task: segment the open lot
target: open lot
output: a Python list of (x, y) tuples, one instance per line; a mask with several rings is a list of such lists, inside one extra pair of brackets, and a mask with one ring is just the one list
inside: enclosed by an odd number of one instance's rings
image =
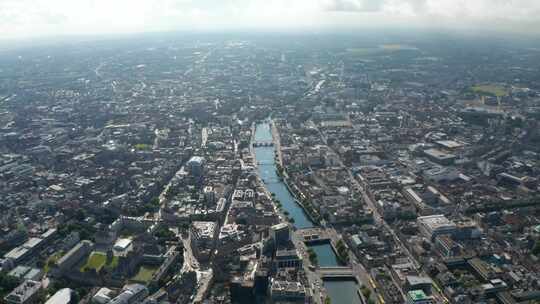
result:
[(152, 278), (153, 275), (157, 269), (157, 267), (142, 265), (139, 269), (137, 273), (132, 279), (139, 282), (149, 282)]
[(105, 267), (109, 269), (115, 269), (118, 264), (118, 258), (117, 256), (113, 256), (113, 257), (109, 263), (107, 263), (107, 257), (106, 253), (96, 251), (91, 253), (86, 262), (80, 269), (81, 272), (84, 272), (94, 268), (97, 273), (101, 268)]
[(476, 85), (471, 88), (473, 92), (480, 94), (500, 97), (508, 95), (508, 91), (503, 87), (498, 85)]

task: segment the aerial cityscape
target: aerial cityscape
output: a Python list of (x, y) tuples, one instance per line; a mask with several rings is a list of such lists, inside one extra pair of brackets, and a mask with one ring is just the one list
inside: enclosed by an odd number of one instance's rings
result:
[(369, 304), (485, 303), (489, 304), (540, 303), (540, 40), (506, 39), (439, 33), (398, 31), (381, 33), (330, 33), (280, 34), (156, 33), (0, 48), (0, 303), (80, 303), (115, 304), (192, 303), (223, 304), (266, 303)]

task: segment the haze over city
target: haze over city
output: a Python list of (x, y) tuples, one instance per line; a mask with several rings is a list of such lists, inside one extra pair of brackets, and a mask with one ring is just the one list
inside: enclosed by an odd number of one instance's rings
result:
[(533, 0), (328, 0), (237, 0), (225, 1), (203, 0), (82, 0), (78, 1), (62, 0), (1, 0), (0, 5), (0, 31), (3, 39), (63, 35), (129, 33), (165, 31), (178, 31), (275, 30), (281, 31), (294, 30), (359, 29), (393, 28), (468, 31), (499, 31), (517, 33), (538, 34), (540, 23), (537, 17), (540, 13), (540, 2)]

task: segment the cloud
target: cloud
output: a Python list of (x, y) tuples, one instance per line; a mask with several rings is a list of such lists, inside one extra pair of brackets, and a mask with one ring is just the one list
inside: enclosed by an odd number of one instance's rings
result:
[(167, 30), (226, 29), (280, 29), (303, 28), (317, 29), (337, 26), (353, 28), (366, 26), (375, 27), (394, 27), (405, 26), (430, 27), (437, 26), (462, 29), (475, 28), (489, 28), (540, 33), (540, 0), (534, 0), (277, 0), (0, 0), (0, 31), (3, 37), (24, 37), (65, 34), (154, 31)]
[(346, 12), (376, 12), (380, 11), (383, 7), (385, 0), (330, 0), (324, 7), (324, 9), (329, 11)]

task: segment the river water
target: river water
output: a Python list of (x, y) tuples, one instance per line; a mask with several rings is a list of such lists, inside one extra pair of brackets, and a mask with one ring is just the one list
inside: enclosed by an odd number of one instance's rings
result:
[(324, 286), (328, 294), (331, 299), (331, 304), (362, 304), (359, 295), (357, 294), (358, 284), (353, 280), (324, 280)]
[[(275, 193), (275, 196), (282, 204), (283, 209), (289, 213), (289, 217), (294, 218), (294, 226), (299, 229), (313, 227), (315, 226), (308, 216), (289, 191), (285, 183), (281, 180), (276, 172), (275, 150), (275, 146), (263, 146), (254, 148), (256, 158), (258, 165), (259, 174), (268, 189), (271, 193)], [(272, 141), (272, 134), (270, 126), (268, 123), (262, 123), (257, 125), (255, 136), (255, 141), (266, 142)]]
[[(289, 213), (289, 217), (294, 218), (294, 226), (298, 229), (309, 228), (317, 226), (311, 220), (289, 191), (285, 183), (281, 180), (276, 172), (275, 150), (275, 146), (263, 146), (254, 148), (259, 174), (268, 190), (272, 193), (275, 193), (276, 198), (281, 201), (283, 209)], [(324, 281), (324, 285), (331, 299), (331, 304), (361, 304), (357, 294), (358, 284), (353, 280), (331, 280), (329, 281)], [(329, 243), (313, 245), (308, 246), (313, 249), (318, 257), (320, 267), (332, 267), (341, 265), (334, 251)], [(272, 141), (272, 132), (269, 123), (261, 123), (257, 125), (255, 136), (255, 141), (264, 142), (268, 142)]]
[(317, 256), (319, 266), (324, 267), (331, 267), (342, 266), (342, 264), (337, 257), (330, 243), (324, 243), (322, 244), (308, 245), (309, 248), (313, 249)]

